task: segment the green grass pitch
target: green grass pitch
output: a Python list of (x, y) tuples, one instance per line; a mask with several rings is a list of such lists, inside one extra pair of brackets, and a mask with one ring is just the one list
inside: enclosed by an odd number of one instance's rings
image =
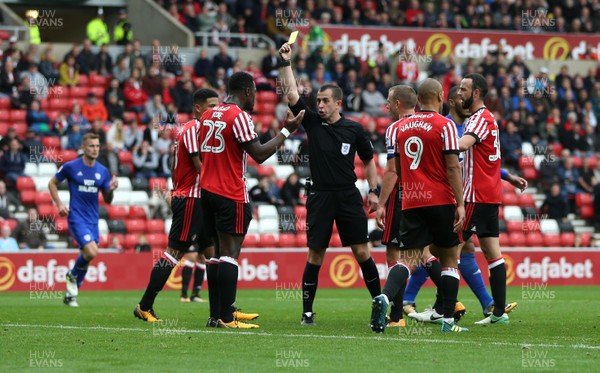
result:
[[(275, 371), (358, 372), (389, 371), (395, 370), (461, 372), (539, 371), (543, 370), (588, 372), (597, 370), (600, 363), (600, 310), (597, 287), (558, 287), (530, 290), (508, 288), (508, 300), (519, 302), (519, 306), (511, 315), (511, 325), (486, 327), (472, 325), (482, 317), (480, 305), (468, 288), (461, 288), (459, 296), (468, 310), (460, 325), (470, 327), (470, 333), (442, 334), (437, 325), (421, 325), (409, 322), (405, 329), (388, 329), (385, 334), (375, 334), (369, 329), (370, 299), (365, 289), (318, 290), (315, 306), (317, 327), (300, 326), (301, 303), (300, 290), (239, 290), (237, 305), (244, 310), (262, 314), (257, 321), (261, 328), (254, 331), (211, 329), (205, 326), (209, 311), (206, 303), (179, 303), (179, 292), (165, 291), (160, 294), (155, 305), (156, 313), (165, 321), (152, 324), (134, 318), (131, 312), (143, 292), (86, 292), (84, 288), (78, 298), (81, 308), (68, 308), (62, 304), (59, 292), (7, 293), (0, 295), (0, 371), (49, 370), (86, 372), (99, 371), (134, 371), (271, 372)], [(433, 289), (423, 289), (416, 303), (421, 309), (433, 299)]]

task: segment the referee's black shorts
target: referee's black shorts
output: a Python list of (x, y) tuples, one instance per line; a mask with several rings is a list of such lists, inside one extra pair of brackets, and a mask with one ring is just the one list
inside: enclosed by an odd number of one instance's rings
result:
[(202, 211), (201, 198), (177, 197), (172, 197), (171, 207), (173, 214), (172, 222), (169, 234), (169, 247), (182, 252), (198, 251), (192, 246), (196, 244), (199, 248), (200, 252), (209, 247), (214, 245), (213, 240), (206, 231)]
[(403, 214), (400, 226), (400, 249), (403, 250), (419, 248), (423, 248), (432, 243), (441, 248), (447, 248), (455, 246), (462, 242), (461, 236), (453, 231), (453, 226), (456, 206), (450, 205), (428, 206), (403, 210)]
[(307, 199), (307, 235), (308, 247), (314, 249), (323, 249), (328, 247), (331, 238), (334, 220), (336, 224), (343, 246), (368, 243), (367, 221), (367, 217), (363, 207), (363, 199), (358, 189), (354, 186), (353, 188), (337, 191), (331, 191), (311, 190)]
[(494, 237), (499, 237), (499, 204), (467, 203), (465, 205), (465, 222), (463, 226), (463, 237), (466, 242), (475, 233), (479, 238)]
[(216, 237), (218, 231), (230, 234), (246, 235), (252, 216), (252, 211), (250, 203), (246, 203), (236, 202), (230, 199), (202, 189), (201, 193), (203, 212), (206, 229), (211, 237)]
[(383, 231), (382, 244), (387, 246), (391, 245), (396, 248), (400, 243), (399, 236), (400, 221), (402, 216), (402, 205), (399, 191), (397, 186), (395, 186), (390, 195), (386, 205), (386, 214), (385, 223)]

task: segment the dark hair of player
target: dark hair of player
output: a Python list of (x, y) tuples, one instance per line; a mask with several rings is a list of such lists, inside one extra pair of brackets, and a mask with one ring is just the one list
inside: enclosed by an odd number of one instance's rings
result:
[(459, 86), (454, 86), (452, 87), (451, 87), (448, 93), (447, 100), (453, 100), (457, 97)]
[(338, 85), (334, 84), (326, 84), (322, 86), (321, 86), (318, 92), (322, 92), (328, 89), (330, 89), (332, 93), (332, 98), (337, 101), (343, 99), (343, 93), (341, 89)]
[(253, 88), (254, 81), (251, 75), (245, 72), (236, 72), (231, 76), (229, 80), (228, 87), (229, 94), (241, 93), (248, 89)]
[(214, 97), (218, 98), (218, 94), (214, 90), (205, 88), (201, 88), (201, 89), (196, 90), (193, 95), (193, 100), (194, 104), (198, 104), (206, 102), (209, 98), (213, 98)]
[(469, 74), (464, 77), (464, 79), (471, 79), (472, 81), (472, 91), (476, 90), (477, 88), (480, 92), (480, 99), (483, 100), (487, 94), (488, 92), (488, 85), (486, 80), (482, 75), (478, 74)]

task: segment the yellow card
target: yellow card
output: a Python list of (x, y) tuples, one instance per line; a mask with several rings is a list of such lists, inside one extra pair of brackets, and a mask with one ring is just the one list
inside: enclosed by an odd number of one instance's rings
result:
[(293, 31), (290, 35), (288, 42), (289, 45), (293, 44), (296, 40), (298, 33), (298, 31)]

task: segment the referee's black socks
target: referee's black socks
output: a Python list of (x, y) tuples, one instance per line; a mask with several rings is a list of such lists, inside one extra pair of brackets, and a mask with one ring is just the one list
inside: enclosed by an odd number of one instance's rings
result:
[(170, 275), (172, 270), (177, 263), (177, 260), (173, 257), (165, 252), (159, 260), (155, 264), (151, 272), (149, 283), (143, 296), (140, 302), (140, 309), (144, 311), (149, 311), (152, 307), (155, 299), (166, 283)]
[(376, 264), (371, 256), (365, 262), (359, 263), (363, 276), (366, 285), (371, 295), (371, 299), (381, 294), (381, 287), (379, 275)]
[(315, 298), (318, 285), (318, 277), (321, 266), (312, 264), (307, 261), (304, 271), (302, 280), (303, 308), (303, 313), (312, 312), (312, 308), (313, 304)]

